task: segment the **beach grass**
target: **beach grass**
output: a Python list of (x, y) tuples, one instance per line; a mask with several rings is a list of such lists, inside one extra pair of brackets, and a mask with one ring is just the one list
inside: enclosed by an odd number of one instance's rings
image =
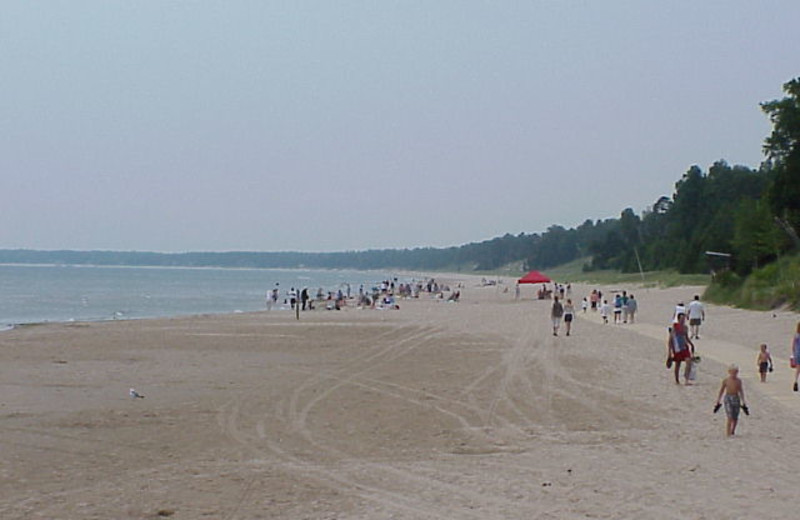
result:
[[(625, 284), (640, 284), (650, 287), (669, 287), (693, 285), (708, 285), (712, 279), (708, 274), (682, 274), (672, 270), (648, 271), (642, 273), (625, 273), (615, 270), (602, 270), (584, 271), (583, 266), (589, 262), (590, 258), (582, 258), (554, 267), (540, 270), (556, 282), (575, 282), (592, 283), (602, 285)], [(522, 276), (524, 272), (520, 263), (514, 263), (502, 269), (487, 271), (474, 272), (474, 274), (482, 274), (498, 276)]]
[(705, 296), (708, 300), (717, 303), (752, 309), (767, 310), (785, 306), (795, 310), (800, 309), (800, 254), (782, 258), (759, 269), (754, 270), (749, 276), (742, 278), (731, 272), (723, 273), (708, 287)]

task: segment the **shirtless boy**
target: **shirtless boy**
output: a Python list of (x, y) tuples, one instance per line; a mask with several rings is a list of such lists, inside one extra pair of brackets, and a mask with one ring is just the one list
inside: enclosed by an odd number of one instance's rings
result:
[(761, 344), (759, 353), (757, 359), (757, 363), (762, 384), (766, 382), (767, 372), (772, 370), (772, 359), (766, 344)]
[(742, 382), (738, 376), (739, 368), (735, 364), (728, 367), (728, 376), (722, 382), (714, 409), (714, 414), (718, 411), (722, 405), (724, 393), (724, 405), (727, 417), (726, 430), (726, 435), (730, 437), (735, 435), (735, 431), (738, 421), (740, 408), (747, 415), (749, 415), (749, 410), (746, 404)]

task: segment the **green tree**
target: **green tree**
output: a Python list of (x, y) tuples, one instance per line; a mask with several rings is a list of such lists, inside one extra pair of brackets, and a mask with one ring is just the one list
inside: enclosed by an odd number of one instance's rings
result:
[(767, 204), (761, 201), (743, 198), (736, 213), (734, 236), (732, 242), (737, 272), (744, 275), (766, 262), (774, 259), (781, 244), (781, 237), (775, 224), (771, 213)]
[(773, 212), (796, 229), (800, 229), (800, 78), (796, 78), (783, 85), (783, 89), (787, 96), (782, 99), (761, 103), (762, 110), (768, 115), (773, 126), (772, 134), (765, 139), (763, 149), (768, 159), (774, 163), (775, 176), (768, 192), (768, 198)]

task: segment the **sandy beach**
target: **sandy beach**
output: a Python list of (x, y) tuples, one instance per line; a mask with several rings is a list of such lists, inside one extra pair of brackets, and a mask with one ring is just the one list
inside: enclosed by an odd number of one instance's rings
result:
[[(403, 519), (786, 518), (796, 517), (800, 430), (800, 394), (792, 392), (788, 344), (799, 316), (788, 312), (757, 312), (710, 306), (696, 347), (703, 358), (695, 387), (676, 386), (664, 365), (666, 329), (676, 301), (688, 301), (700, 288), (643, 289), (630, 286), (640, 304), (637, 325), (603, 325), (596, 314), (578, 315), (572, 337), (551, 336), (548, 301), (533, 301), (534, 288), (525, 286), (521, 302), (498, 287), (482, 287), (474, 277), (449, 280), (465, 284), (459, 304), (430, 299), (402, 300), (398, 311), (357, 310), (306, 312), (298, 322), (289, 311), (122, 322), (55, 324), (24, 327), (0, 333), (0, 519)], [(725, 413), (711, 414), (726, 363), (739, 362), (752, 414), (742, 418), (737, 438), (724, 438)], [(759, 342), (769, 343), (776, 368), (765, 385), (758, 382), (755, 360)], [(592, 287), (575, 286), (572, 299), (579, 301)], [(132, 386), (146, 399), (129, 398)]]

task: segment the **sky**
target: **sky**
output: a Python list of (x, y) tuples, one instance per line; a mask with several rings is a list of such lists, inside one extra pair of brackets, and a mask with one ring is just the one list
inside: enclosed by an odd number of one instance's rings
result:
[(588, 219), (615, 217), (627, 206), (638, 212), (673, 190), (675, 183), (693, 163), (705, 169), (717, 160), (757, 167), (763, 159), (761, 147), (771, 128), (758, 103), (783, 97), (782, 84), (800, 75), (800, 4), (797, 0), (659, 1), (374, 1), (8, 1), (0, 4), (0, 248), (178, 251), (328, 251), (458, 245), (506, 234), (541, 232), (554, 223), (571, 227)]

